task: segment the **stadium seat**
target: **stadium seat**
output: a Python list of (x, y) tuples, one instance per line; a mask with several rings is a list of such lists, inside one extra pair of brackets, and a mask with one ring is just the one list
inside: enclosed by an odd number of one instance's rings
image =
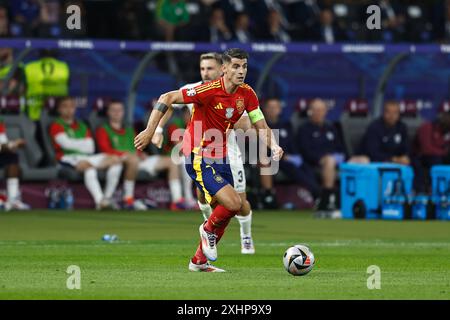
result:
[(371, 120), (369, 116), (369, 106), (367, 100), (363, 99), (351, 99), (346, 103), (345, 109), (340, 118), (340, 122), (342, 133), (343, 141), (347, 151), (350, 157), (357, 154), (362, 138)]
[(8, 138), (13, 140), (14, 139), (23, 138), (27, 142), (24, 148), (18, 150), (19, 158), (19, 162), (21, 169), (21, 173), (23, 181), (46, 181), (54, 179), (57, 177), (57, 168), (54, 166), (49, 166), (41, 168), (38, 167), (44, 155), (35, 138), (36, 125), (23, 114), (18, 115), (3, 115), (2, 117), (6, 125)]
[(14, 114), (18, 115), (20, 113), (21, 107), (25, 102), (21, 97), (13, 95), (8, 95), (4, 96), (0, 96), (0, 110), (2, 114)]
[(106, 110), (107, 106), (111, 100), (109, 97), (98, 97), (100, 98), (96, 98), (93, 105), (92, 110), (89, 114), (88, 119), (88, 124), (90, 128), (94, 131), (106, 121)]
[(408, 135), (409, 141), (413, 141), (415, 135), (417, 130), (420, 126), (422, 124), (423, 120), (419, 113), (420, 109), (422, 108), (422, 104), (421, 100), (399, 100), (400, 105), (401, 119), (407, 127), (408, 131)]
[(312, 99), (306, 98), (300, 98), (297, 103), (297, 104), (294, 109), (294, 112), (290, 119), (290, 121), (294, 135), (298, 132), (298, 128), (306, 122), (308, 118), (307, 111), (309, 104), (310, 103)]

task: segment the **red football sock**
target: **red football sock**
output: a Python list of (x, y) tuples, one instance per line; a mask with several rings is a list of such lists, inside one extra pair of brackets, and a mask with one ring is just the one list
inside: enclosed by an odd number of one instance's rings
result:
[(204, 254), (203, 255), (201, 240), (200, 243), (194, 256), (192, 259), (192, 262), (195, 264), (203, 264), (207, 262), (207, 259)]
[[(193, 258), (192, 257), (192, 262), (195, 264), (203, 264), (207, 262), (207, 259), (202, 250), (202, 242), (200, 241), (196, 252)], [(231, 220), (231, 217), (224, 220), (222, 221), (219, 227), (216, 228), (215, 232), (217, 236), (216, 243), (216, 244), (219, 242), (223, 235), (227, 226)]]
[(227, 219), (229, 220), (223, 222), (221, 226), (218, 228), (217, 228), (215, 232), (217, 236), (216, 241), (216, 245), (219, 242), (223, 235), (227, 226), (231, 220), (231, 218)]
[(216, 207), (205, 224), (204, 228), (206, 231), (216, 233), (216, 230), (220, 228), (224, 224), (228, 224), (229, 220), (239, 212), (234, 212), (227, 209), (223, 206), (221, 205), (217, 205)]

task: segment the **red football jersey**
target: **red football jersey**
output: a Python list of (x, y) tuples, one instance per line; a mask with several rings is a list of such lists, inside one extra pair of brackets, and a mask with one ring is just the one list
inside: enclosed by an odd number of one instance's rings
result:
[[(65, 153), (62, 147), (56, 142), (55, 137), (60, 133), (66, 133), (65, 128), (60, 124), (56, 122), (53, 122), (50, 126), (49, 131), (53, 146), (54, 146), (55, 151), (56, 155), (56, 159), (59, 161), (65, 154)], [(76, 121), (75, 120), (70, 126), (72, 130), (78, 130), (80, 124)], [(92, 134), (88, 128), (86, 132), (85, 138), (92, 138)]]
[(226, 147), (227, 143), (227, 130), (233, 129), (234, 125), (242, 115), (245, 109), (248, 113), (259, 108), (259, 102), (256, 94), (250, 86), (246, 84), (241, 84), (233, 94), (228, 94), (224, 88), (223, 77), (217, 80), (191, 88), (182, 89), (183, 99), (185, 104), (194, 103), (192, 111), (191, 120), (185, 132), (183, 140), (183, 153), (187, 156), (192, 152), (197, 153), (201, 150), (204, 156), (214, 158), (224, 158), (227, 153)]

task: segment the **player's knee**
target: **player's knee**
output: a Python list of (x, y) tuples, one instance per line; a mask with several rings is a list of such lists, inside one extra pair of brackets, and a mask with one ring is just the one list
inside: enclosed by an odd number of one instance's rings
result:
[(237, 194), (231, 197), (230, 196), (228, 207), (227, 209), (234, 212), (238, 212), (241, 210), (242, 204), (242, 199)]
[(136, 168), (138, 167), (140, 161), (139, 157), (135, 154), (130, 154), (126, 159), (126, 165), (127, 167)]
[(89, 169), (90, 168), (92, 168), (92, 166), (89, 162), (85, 161), (82, 161), (78, 163), (75, 168), (78, 172), (79, 171), (83, 172)]

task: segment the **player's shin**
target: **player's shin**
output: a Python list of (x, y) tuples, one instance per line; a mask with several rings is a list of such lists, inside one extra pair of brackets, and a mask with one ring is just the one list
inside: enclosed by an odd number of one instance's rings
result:
[(120, 177), (123, 167), (121, 164), (111, 165), (107, 170), (106, 175), (106, 183), (105, 190), (104, 194), (105, 198), (110, 199), (112, 198), (113, 194), (116, 189), (120, 179)]
[(231, 218), (237, 214), (237, 211), (232, 211), (228, 209), (222, 205), (217, 205), (215, 209), (213, 211), (211, 215), (206, 222), (204, 226), (204, 229), (209, 232), (216, 233), (216, 231), (224, 225), (226, 226)]
[(206, 257), (203, 253), (202, 247), (202, 243), (200, 240), (200, 242), (197, 249), (195, 254), (193, 258), (192, 257), (192, 262), (195, 264), (203, 264), (207, 262), (207, 258)]
[(231, 218), (226, 221), (225, 220), (219, 228), (217, 228), (216, 233), (217, 236), (216, 241), (216, 245), (219, 242), (222, 237), (224, 233), (226, 228), (231, 220)]
[(246, 216), (236, 215), (237, 220), (239, 221), (240, 227), (240, 234), (241, 238), (251, 237), (251, 233), (252, 215), (252, 211), (249, 211), (251, 212), (247, 215)]
[(103, 193), (99, 182), (97, 174), (97, 170), (94, 168), (88, 168), (84, 173), (84, 182), (86, 187), (95, 201), (96, 205), (99, 205), (103, 197)]

